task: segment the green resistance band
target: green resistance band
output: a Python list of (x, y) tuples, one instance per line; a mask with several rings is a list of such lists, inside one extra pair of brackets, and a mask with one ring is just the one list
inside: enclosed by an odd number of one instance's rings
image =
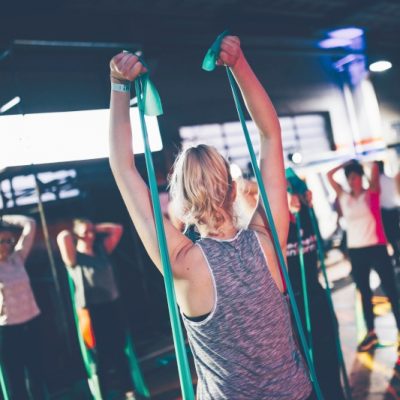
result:
[(129, 332), (127, 332), (126, 337), (125, 352), (129, 360), (131, 376), (134, 383), (136, 392), (140, 394), (143, 398), (150, 398), (150, 393), (148, 388), (145, 383), (143, 375), (140, 368), (139, 363), (137, 359), (133, 343), (131, 336)]
[(11, 398), (9, 394), (9, 389), (7, 383), (7, 378), (4, 370), (1, 364), (0, 365), (0, 384), (2, 392), (2, 395), (4, 400), (10, 400)]
[(298, 242), (299, 258), (301, 274), (303, 299), (306, 323), (306, 327), (308, 338), (308, 342), (310, 358), (314, 361), (313, 356), (313, 351), (312, 347), (313, 343), (312, 338), (312, 332), (310, 312), (309, 305), (310, 304), (308, 296), (308, 290), (305, 269), (304, 255), (304, 251), (302, 243), (301, 226), (301, 221), (299, 213), (296, 213), (295, 216), (296, 222), (296, 226)]
[[(283, 275), (286, 286), (288, 290), (289, 297), (301, 342), (304, 352), (312, 381), (318, 400), (323, 400), (322, 394), (317, 379), (313, 362), (309, 355), (309, 351), (303, 330), (296, 302), (288, 274), (284, 257), (280, 246), (278, 237), (262, 178), (248, 130), (246, 124), (244, 114), (240, 103), (238, 89), (232, 73), (227, 66), (226, 70), (233, 95), (234, 100), (249, 151), (252, 165), (256, 178), (266, 214), (267, 220), (271, 230), (275, 251), (278, 257), (280, 268)], [(219, 50), (215, 51), (214, 43), (211, 47), (212, 51), (208, 51), (205, 58), (208, 59), (203, 61), (203, 65), (207, 65), (215, 64), (218, 58)], [(227, 31), (218, 36), (219, 45), (228, 33)]]
[(162, 114), (162, 108), (160, 98), (156, 89), (149, 79), (149, 74), (147, 73), (138, 77), (135, 81), (135, 89), (138, 101), (139, 114), (145, 152), (145, 158), (155, 221), (158, 242), (164, 274), (164, 281), (171, 324), (175, 349), (177, 360), (178, 370), (183, 398), (185, 400), (195, 400), (189, 365), (180, 322), (173, 283), (173, 280), (162, 216), (153, 162), (148, 137), (147, 129), (144, 115), (158, 116)]
[[(325, 283), (325, 292), (327, 296), (330, 311), (332, 319), (336, 320), (330, 286), (326, 270), (324, 249), (322, 237), (319, 228), (317, 219), (313, 207), (309, 207), (309, 213), (312, 224), (317, 240), (317, 251), (320, 263), (321, 271), (322, 271)], [(348, 378), (347, 372), (340, 341), (339, 332), (337, 331), (335, 335), (336, 349), (341, 369), (345, 392), (348, 400), (352, 400), (351, 390)], [(306, 183), (298, 177), (292, 168), (286, 168), (286, 177), (292, 192), (300, 195), (305, 194), (308, 190)]]
[(102, 396), (98, 379), (96, 372), (96, 366), (92, 357), (83, 340), (80, 329), (78, 315), (76, 309), (75, 301), (74, 284), (68, 272), (68, 280), (72, 305), (73, 312), (76, 331), (79, 344), (80, 350), (86, 371), (88, 378), (88, 382), (90, 390), (92, 395), (95, 400), (102, 400)]

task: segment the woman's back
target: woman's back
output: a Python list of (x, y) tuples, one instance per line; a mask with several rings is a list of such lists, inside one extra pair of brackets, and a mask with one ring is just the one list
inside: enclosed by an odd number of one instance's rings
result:
[(215, 285), (215, 307), (207, 318), (200, 322), (194, 322), (183, 317), (194, 356), (199, 379), (198, 388), (198, 399), (260, 399), (275, 398), (296, 400), (307, 398), (311, 389), (303, 361), (290, 332), (292, 331), (289, 310), (284, 296), (279, 290), (270, 273), (256, 233), (251, 230), (242, 230), (231, 240), (220, 240), (205, 238), (197, 242), (208, 262)]

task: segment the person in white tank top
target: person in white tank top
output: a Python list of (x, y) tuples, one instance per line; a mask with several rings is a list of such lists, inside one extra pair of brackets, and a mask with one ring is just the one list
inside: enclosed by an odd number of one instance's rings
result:
[[(352, 269), (352, 277), (361, 294), (364, 317), (368, 331), (366, 336), (358, 346), (358, 351), (367, 351), (375, 347), (378, 343), (378, 339), (374, 329), (374, 318), (372, 302), (372, 290), (369, 283), (370, 269), (374, 268), (379, 275), (382, 286), (391, 303), (398, 330), (400, 330), (400, 311), (394, 273), (386, 247), (387, 242), (381, 218), (379, 197), (380, 191), (378, 163), (373, 163), (371, 171), (371, 176), (368, 189), (363, 188), (362, 180), (364, 173), (362, 165), (352, 160), (329, 171), (327, 175), (330, 184), (337, 194), (347, 227), (347, 243)], [(335, 173), (343, 168), (351, 192), (346, 192), (334, 178)]]

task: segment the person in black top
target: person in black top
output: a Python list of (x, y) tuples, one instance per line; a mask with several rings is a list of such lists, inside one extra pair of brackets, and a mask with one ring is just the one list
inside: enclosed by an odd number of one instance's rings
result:
[(311, 323), (313, 357), (318, 381), (325, 400), (338, 400), (345, 399), (341, 385), (339, 360), (337, 355), (335, 338), (338, 333), (338, 323), (335, 315), (331, 313), (326, 293), (318, 279), (318, 264), (317, 241), (308, 209), (312, 204), (312, 193), (308, 191), (301, 195), (288, 193), (288, 199), (290, 214), (290, 222), (287, 246), (287, 262), (290, 279), (301, 318), (304, 331), (306, 332), (306, 321), (301, 274), (298, 233), (295, 214), (298, 213), (301, 223), (301, 236), (303, 249), (305, 270), (307, 285), (307, 293)]
[(62, 230), (57, 237), (57, 241), (62, 258), (74, 283), (75, 289), (75, 304), (78, 312), (80, 328), (85, 332), (85, 326), (91, 324), (94, 332), (94, 344), (92, 339), (86, 340), (90, 333), (84, 335), (86, 345), (93, 345), (96, 350), (101, 389), (105, 397), (113, 389), (117, 381), (120, 389), (124, 394), (123, 398), (131, 400), (135, 398), (134, 390), (127, 357), (124, 351), (126, 329), (119, 302), (119, 292), (113, 270), (113, 266), (109, 257), (120, 241), (123, 231), (122, 225), (113, 223), (101, 223), (95, 224), (89, 220), (77, 218), (73, 222), (73, 230)]

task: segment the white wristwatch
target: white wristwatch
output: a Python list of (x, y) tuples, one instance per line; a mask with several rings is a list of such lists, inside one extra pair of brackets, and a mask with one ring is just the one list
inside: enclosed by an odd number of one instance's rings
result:
[(130, 83), (124, 84), (111, 82), (111, 89), (114, 91), (126, 93), (130, 93), (130, 89), (131, 87)]

